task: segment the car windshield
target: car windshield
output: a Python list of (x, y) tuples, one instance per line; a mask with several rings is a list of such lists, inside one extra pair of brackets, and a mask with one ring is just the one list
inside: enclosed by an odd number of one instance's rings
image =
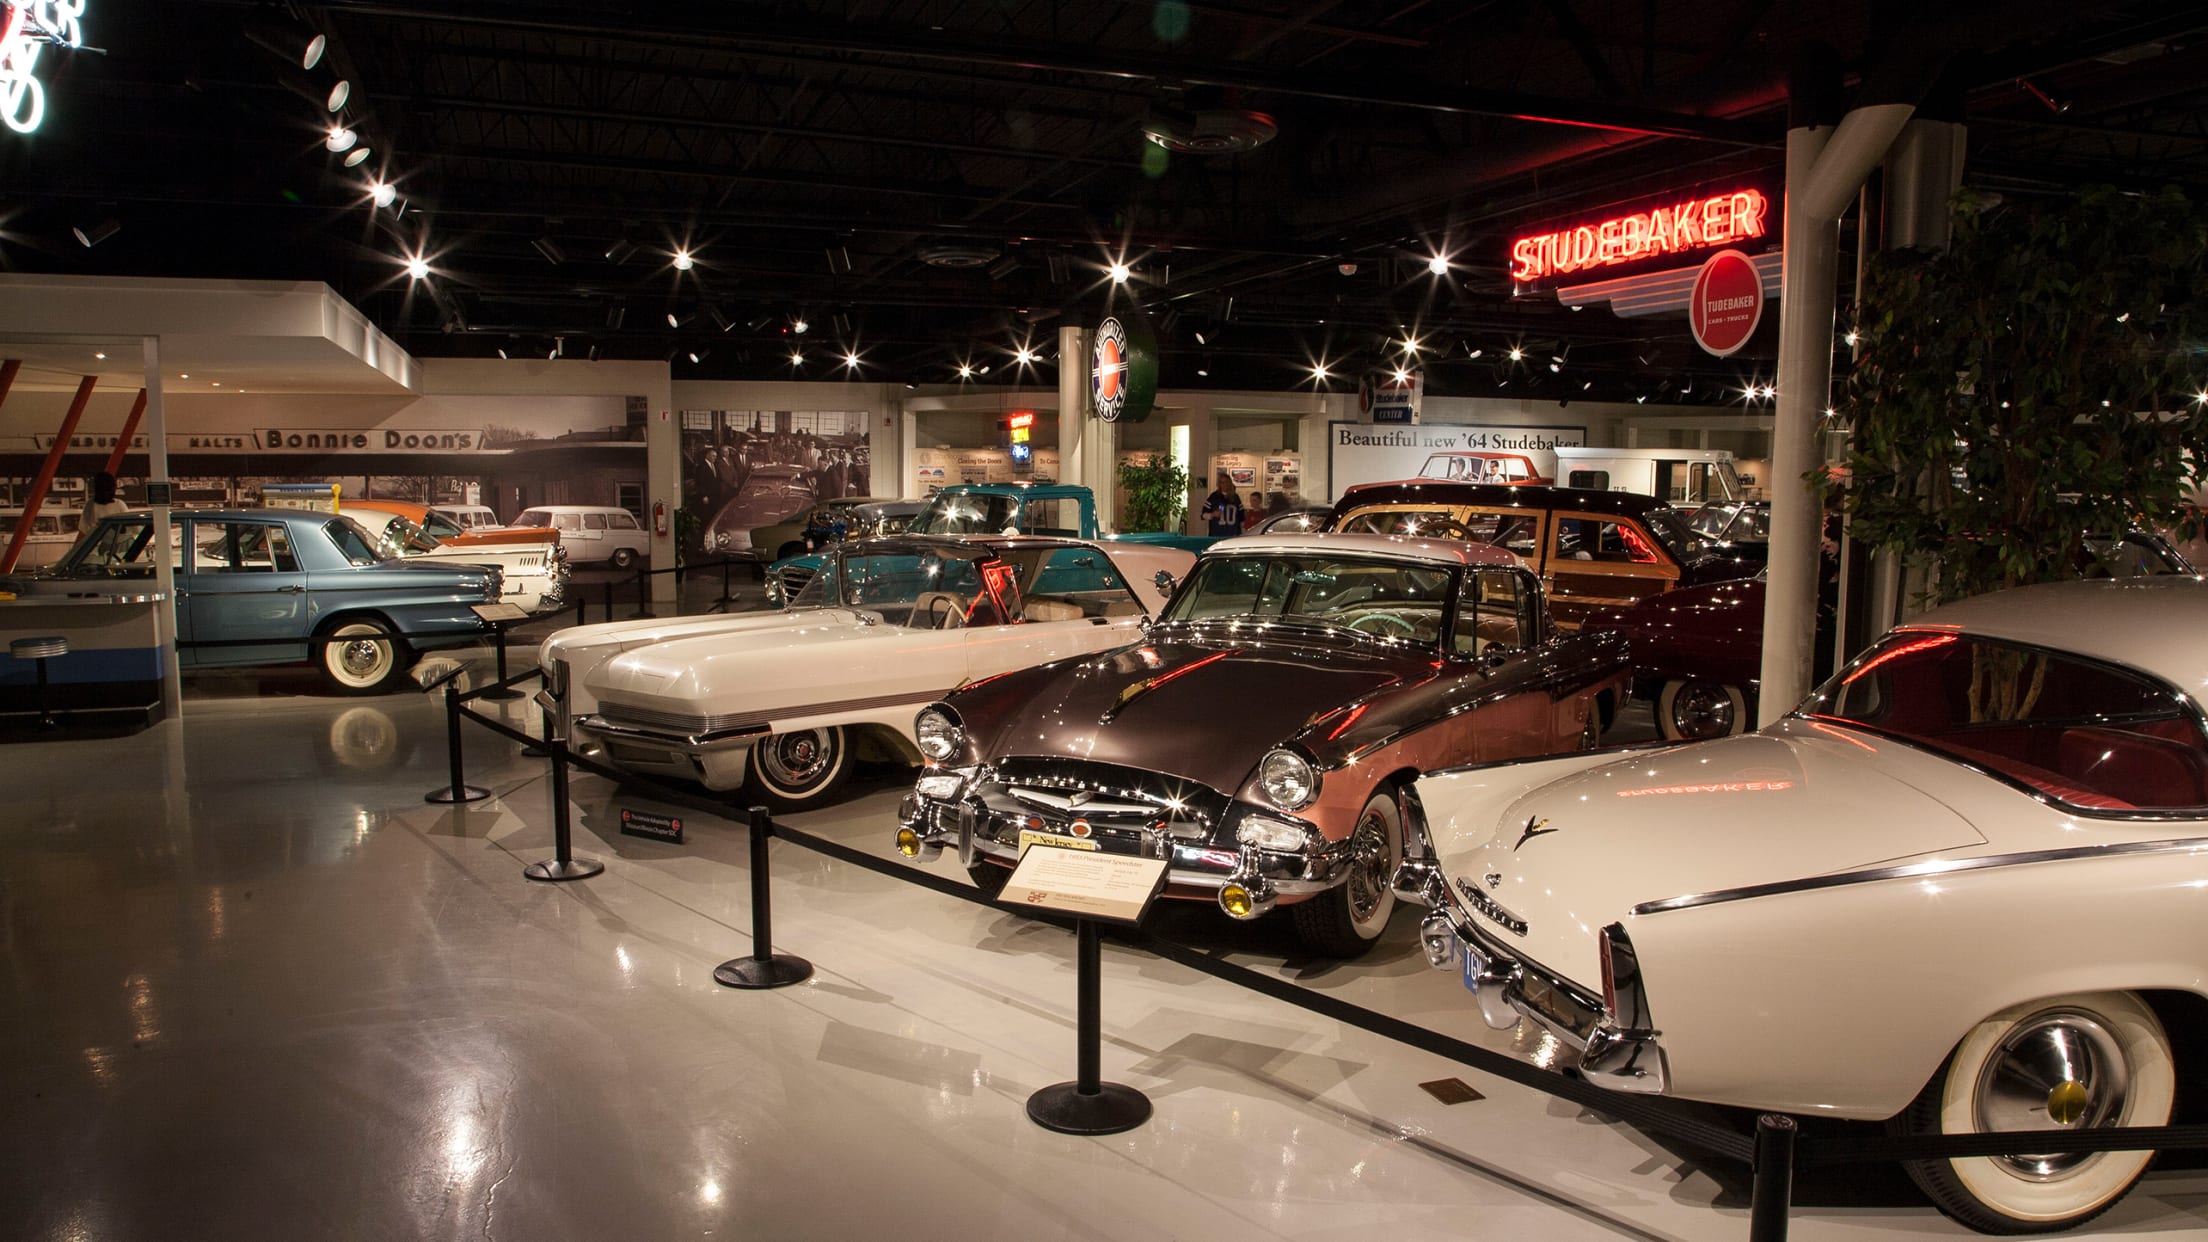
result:
[(439, 540), (466, 533), (465, 529), (446, 515), (436, 511), (431, 511), (425, 515), (423, 528), (429, 536)]
[[(150, 551), (152, 540), (152, 520), (144, 515), (110, 519), (102, 523), (70, 551), (54, 569), (55, 576), (151, 577), (155, 571)], [(172, 528), (172, 538), (181, 552), (181, 525)], [(172, 565), (181, 565), (181, 555), (173, 555)]]
[(1377, 639), (1438, 647), (1444, 629), (1453, 572), (1444, 566), (1389, 559), (1303, 554), (1270, 556), (1240, 555), (1205, 557), (1161, 618), (1166, 622), (1246, 621), (1311, 625), (1354, 632)]
[(379, 559), (389, 560), (433, 552), (442, 546), (436, 538), (408, 519), (394, 515), (378, 537), (373, 540)]
[(2144, 676), (2109, 664), (1948, 630), (1900, 629), (1889, 635), (1803, 703), (1807, 716), (1861, 725), (1940, 751), (2071, 806), (2100, 811), (2195, 808), (2208, 804), (2208, 742), (2185, 696)]
[(377, 564), (383, 559), (358, 525), (341, 517), (324, 523), (323, 530), (349, 562), (357, 566), (367, 566)]
[(1666, 507), (1649, 510), (1641, 520), (1674, 557), (1683, 562), (1705, 554), (1711, 550), (1710, 540), (1692, 528), (1676, 510)]
[(1697, 509), (1688, 524), (1694, 532), (1710, 539), (1737, 542), (1769, 542), (1769, 510), (1763, 507), (1725, 503), (1712, 503)]
[(941, 493), (907, 527), (908, 533), (935, 535), (999, 534), (1016, 525), (1020, 509), (1019, 497), (986, 494)]
[(846, 607), (864, 610), (894, 625), (935, 629), (1004, 624), (1018, 613), (1018, 593), (1010, 568), (999, 563), (981, 565), (968, 558), (907, 550), (878, 552), (833, 558), (796, 593), (788, 607)]

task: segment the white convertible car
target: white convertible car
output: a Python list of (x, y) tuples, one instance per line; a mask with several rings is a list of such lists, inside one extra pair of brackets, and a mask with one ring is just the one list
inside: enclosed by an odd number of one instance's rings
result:
[(592, 624), (556, 632), (540, 648), (548, 686), (540, 700), (580, 754), (641, 774), (694, 780), (719, 791), (742, 787), (778, 810), (817, 806), (842, 781), (855, 754), (919, 764), (912, 729), (916, 709), (967, 681), (1131, 643), (1195, 559), (1190, 552), (1139, 545), (1110, 545), (1032, 537), (967, 540), (892, 537), (838, 546), (823, 569), (781, 612)]
[[(1433, 774), (1416, 783), (1430, 848), (1412, 847), (1395, 888), (1433, 908), (1421, 935), (1433, 964), (1459, 970), (1485, 1020), (1500, 1029), (1536, 1022), (1590, 1082), (1755, 1109), (1884, 1121), (1902, 1133), (1935, 1134), (2167, 1124), (2180, 1076), (2176, 1058), (2208, 1024), (2208, 743), (2198, 692), (2208, 681), (2208, 580), (2156, 578), (2033, 586), (1949, 605), (1892, 631), (1780, 723), (1762, 733), (1689, 745)], [(2112, 1206), (2148, 1166), (2152, 1151), (1919, 1160), (1908, 1171), (1945, 1213), (1987, 1232), (2041, 1231), (2072, 1226)]]

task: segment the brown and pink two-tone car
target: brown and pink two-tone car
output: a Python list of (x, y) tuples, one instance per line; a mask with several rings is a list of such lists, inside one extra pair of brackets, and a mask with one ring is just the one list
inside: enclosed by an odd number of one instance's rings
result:
[(1626, 647), (1614, 636), (1560, 636), (1549, 621), (1539, 581), (1506, 551), (1484, 545), (1380, 535), (1243, 536), (1206, 552), (1140, 643), (976, 681), (920, 712), (915, 733), (928, 766), (900, 812), (899, 849), (924, 859), (952, 846), (981, 887), (995, 892), (1028, 847), (1095, 849), (1168, 859), (1170, 895), (1211, 899), (1238, 919), (1289, 906), (1298, 935), (1313, 951), (1342, 957), (1363, 952), (1383, 933), (1395, 903), (1388, 880), (1404, 853), (1407, 791), (1419, 772), (1456, 765), (1518, 759), (1593, 747), (1631, 689)]

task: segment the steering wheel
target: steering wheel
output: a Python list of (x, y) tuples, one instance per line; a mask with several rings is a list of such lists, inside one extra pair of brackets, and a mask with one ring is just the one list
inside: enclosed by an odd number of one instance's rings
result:
[(1364, 630), (1364, 623), (1368, 621), (1379, 621), (1388, 623), (1400, 628), (1405, 635), (1415, 636), (1417, 631), (1415, 625), (1395, 613), (1373, 612), (1360, 616), (1349, 623), (1349, 628), (1365, 632), (1372, 632)]

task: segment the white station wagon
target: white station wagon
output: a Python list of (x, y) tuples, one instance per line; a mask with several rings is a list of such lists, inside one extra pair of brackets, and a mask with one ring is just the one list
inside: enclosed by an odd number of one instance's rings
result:
[[(1416, 783), (1431, 841), (1397, 872), (1396, 890), (1433, 907), (1421, 933), (1430, 960), (1461, 974), (1489, 1025), (1538, 1024), (1590, 1082), (1741, 1107), (1876, 1121), (1910, 1134), (2164, 1125), (2208, 1010), (2208, 735), (2199, 694), (2208, 678), (2208, 580), (2167, 577), (2033, 586), (1949, 605), (1892, 631), (1782, 721), (1762, 733), (1660, 749), (1432, 774)], [(1982, 1231), (2039, 1231), (2076, 1225), (2113, 1205), (2147, 1168), (2152, 1151), (1916, 1160), (1908, 1172), (1944, 1212)]]
[(696, 781), (716, 791), (741, 788), (779, 810), (818, 806), (842, 782), (855, 755), (920, 764), (912, 723), (917, 710), (966, 682), (1060, 659), (1113, 649), (1139, 639), (1143, 622), (1161, 608), (1171, 580), (1187, 573), (1194, 554), (1173, 549), (1027, 537), (970, 540), (892, 537), (838, 545), (822, 569), (781, 612), (608, 623), (564, 629), (547, 638), (539, 653), (548, 685), (541, 701), (578, 754), (642, 774)]

